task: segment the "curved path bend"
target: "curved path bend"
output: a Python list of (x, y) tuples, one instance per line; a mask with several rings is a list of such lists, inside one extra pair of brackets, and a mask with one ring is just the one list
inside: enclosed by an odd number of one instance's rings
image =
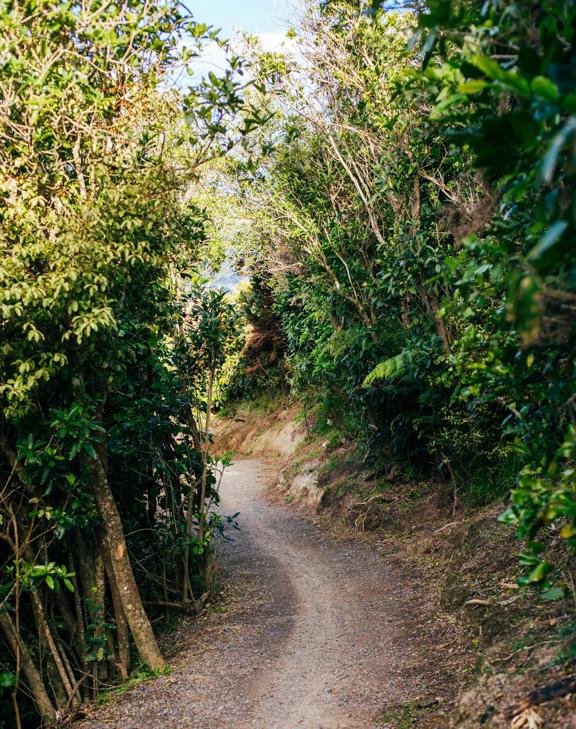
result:
[(222, 486), (222, 513), (239, 513), (240, 530), (234, 534), (234, 541), (223, 546), (221, 560), (231, 595), (226, 613), (213, 612), (198, 621), (185, 621), (171, 637), (166, 650), (174, 671), (169, 675), (141, 685), (81, 723), (80, 727), (131, 729), (173, 728), (206, 729), (361, 729), (387, 726), (376, 719), (384, 707), (421, 699), (427, 694), (426, 685), (431, 658), (421, 643), (417, 578), (371, 546), (348, 540), (336, 540), (289, 506), (271, 501), (265, 493), (274, 471), (258, 461), (239, 461), (225, 473)]

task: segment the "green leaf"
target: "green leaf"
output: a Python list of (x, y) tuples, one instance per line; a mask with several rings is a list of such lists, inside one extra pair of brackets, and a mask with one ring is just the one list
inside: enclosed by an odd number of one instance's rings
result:
[(528, 345), (539, 337), (542, 309), (542, 301), (541, 284), (537, 276), (526, 275), (518, 278), (512, 283), (510, 308), (511, 317), (522, 336), (523, 342)]
[(479, 93), (491, 85), (487, 82), (479, 79), (475, 79), (473, 80), (469, 80), (461, 84), (457, 87), (457, 91), (462, 94), (473, 95)]
[(47, 575), (45, 580), (48, 587), (52, 590), (54, 590), (55, 585), (53, 577), (51, 575)]
[(466, 95), (461, 93), (457, 93), (451, 95), (447, 98), (439, 102), (432, 110), (430, 114), (430, 119), (437, 119), (442, 116), (443, 112), (444, 112), (452, 106), (458, 103), (467, 99)]
[(549, 148), (542, 161), (540, 173), (544, 182), (549, 183), (552, 181), (558, 162), (559, 157), (562, 150), (576, 130), (576, 117), (570, 117), (559, 132), (553, 138)]
[(363, 382), (363, 387), (366, 388), (378, 380), (391, 379), (398, 376), (404, 372), (414, 359), (415, 350), (405, 350), (397, 355), (378, 364), (366, 377)]
[(554, 587), (542, 593), (541, 599), (545, 601), (555, 601), (563, 599), (566, 595), (564, 589), (559, 587)]
[(478, 54), (471, 58), (470, 62), (489, 77), (511, 91), (518, 93), (523, 96), (529, 96), (531, 92), (530, 82), (518, 73), (509, 72), (503, 69), (498, 62), (489, 57)]
[(93, 459), (97, 459), (97, 454), (92, 444), (90, 443), (85, 443), (83, 447), (85, 452)]
[(17, 676), (10, 672), (4, 672), (0, 674), (0, 688), (5, 689), (10, 689), (17, 685)]
[(537, 260), (557, 244), (561, 239), (568, 227), (568, 221), (560, 220), (554, 223), (546, 232), (535, 247), (530, 252), (528, 256), (529, 260)]
[(496, 61), (486, 56), (480, 54), (476, 54), (470, 58), (470, 63), (483, 72), (487, 77), (497, 80), (501, 78), (504, 72)]
[(542, 559), (525, 577), (520, 578), (519, 583), (523, 585), (536, 584), (542, 581), (549, 573), (552, 569), (552, 565), (548, 562)]
[(543, 76), (537, 76), (531, 81), (531, 86), (533, 93), (540, 97), (550, 101), (554, 101), (558, 99), (560, 95), (558, 87), (549, 79)]

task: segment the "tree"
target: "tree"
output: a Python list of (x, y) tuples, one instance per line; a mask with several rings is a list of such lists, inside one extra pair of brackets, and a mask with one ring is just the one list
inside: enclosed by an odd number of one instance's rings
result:
[[(215, 478), (210, 472), (211, 454), (210, 428), (215, 389), (219, 372), (232, 352), (239, 338), (239, 318), (225, 291), (202, 288), (193, 291), (185, 300), (186, 317), (176, 344), (180, 356), (179, 369), (185, 374), (187, 390), (195, 394), (197, 406), (204, 412), (198, 419), (200, 423), (198, 436), (201, 464), (198, 493), (191, 486), (187, 501), (186, 541), (184, 555), (184, 574), (188, 575), (191, 548), (196, 545), (206, 565), (210, 535), (207, 525), (207, 497), (218, 497), (214, 488)], [(185, 578), (183, 590), (183, 600), (194, 598), (189, 580)], [(198, 524), (197, 538), (193, 534), (193, 520), (195, 516)]]
[[(99, 680), (128, 672), (131, 634), (140, 660), (153, 670), (164, 665), (141, 595), (159, 602), (132, 547), (158, 556), (164, 546), (173, 559), (157, 580), (167, 592), (171, 572), (177, 573), (183, 496), (197, 466), (194, 433), (180, 379), (174, 373), (171, 340), (181, 318), (174, 281), (194, 264), (204, 235), (204, 214), (189, 202), (188, 189), (203, 163), (228, 151), (242, 136), (234, 115), (245, 109), (237, 73), (240, 62), (232, 56), (227, 74), (205, 80), (189, 91), (174, 85), (203, 41), (220, 42), (211, 29), (192, 20), (177, 2), (75, 2), (59, 5), (43, 0), (25, 3), (0, 2), (0, 86), (3, 102), (0, 114), (0, 354), (0, 518), (3, 568), (0, 589), (1, 630), (13, 654), (14, 681), (9, 681), (19, 722), (20, 671), (43, 718), (69, 709), (98, 690)], [(143, 528), (152, 530), (147, 539), (139, 539)]]

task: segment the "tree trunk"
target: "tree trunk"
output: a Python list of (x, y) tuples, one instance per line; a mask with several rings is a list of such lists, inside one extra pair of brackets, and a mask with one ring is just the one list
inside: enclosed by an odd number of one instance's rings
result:
[(443, 319), (440, 313), (439, 305), (437, 296), (433, 294), (424, 293), (424, 299), (427, 310), (432, 317), (434, 321), (437, 333), (441, 341), (446, 356), (451, 356), (451, 348), (447, 330)]
[[(103, 558), (100, 549), (94, 541), (89, 546), (80, 532), (76, 530), (73, 534), (77, 571), (82, 587), (82, 593), (87, 614), (86, 623), (89, 635), (83, 634), (83, 656), (84, 670), (92, 676), (91, 690), (97, 695), (100, 677), (104, 679), (105, 675), (100, 670), (98, 658), (88, 659), (87, 653), (88, 643), (91, 642), (92, 654), (96, 645), (103, 642), (102, 638), (105, 607), (105, 587)], [(76, 605), (77, 613), (82, 614), (81, 605)]]
[(116, 580), (111, 562), (109, 553), (104, 550), (104, 561), (112, 598), (115, 619), (117, 630), (118, 658), (118, 669), (122, 678), (127, 679), (129, 674), (130, 666), (130, 642), (128, 625), (122, 603), (121, 594)]
[(98, 453), (94, 459), (85, 454), (82, 459), (92, 478), (92, 486), (97, 506), (102, 517), (104, 525), (104, 535), (103, 546), (108, 555), (119, 592), (123, 610), (134, 639), (138, 653), (142, 661), (152, 669), (161, 669), (165, 665), (149, 620), (145, 612), (129, 558), (123, 527), (117, 506), (109, 485), (102, 458)]
[(209, 440), (209, 433), (214, 390), (215, 372), (211, 369), (209, 379), (207, 397), (206, 415), (202, 456), (202, 464), (201, 487), (199, 509), (200, 513), (199, 534), (199, 538), (201, 545), (204, 540), (205, 535), (206, 519), (205, 505), (207, 485), (208, 469), (208, 461), (210, 445)]
[(86, 670), (86, 647), (85, 618), (82, 603), (80, 587), (80, 582), (78, 578), (73, 557), (70, 554), (69, 559), (70, 571), (75, 575), (72, 579), (74, 587), (73, 595), (76, 618), (76, 624), (78, 632), (78, 643), (83, 669)]
[(196, 481), (190, 484), (187, 498), (185, 531), (186, 541), (184, 550), (182, 582), (182, 601), (185, 602), (194, 598), (190, 580), (190, 541), (192, 533), (194, 506), (194, 496), (196, 485)]
[(110, 676), (110, 667), (105, 655), (105, 646), (109, 657), (115, 665), (115, 647), (112, 633), (106, 625), (106, 578), (104, 550), (100, 543), (94, 553), (95, 584), (94, 593), (95, 613), (96, 617), (91, 621), (95, 624), (94, 637), (96, 646), (98, 646), (97, 661), (95, 665), (95, 677), (98, 683), (103, 682), (108, 683)]
[(80, 665), (84, 664), (83, 655), (84, 646), (80, 639), (80, 627), (75, 616), (71, 611), (65, 596), (62, 592), (54, 592), (54, 598), (59, 615), (66, 627), (68, 635), (69, 645), (69, 650), (73, 655), (73, 659)]
[(67, 701), (67, 705), (73, 701), (75, 693), (73, 683), (73, 679), (69, 676), (57, 646), (47, 619), (43, 604), (37, 591), (32, 591), (31, 596), (33, 604), (33, 608), (40, 636), (43, 638), (50, 653), (60, 681), (64, 690)]
[(0, 614), (0, 627), (5, 637), (7, 642), (15, 656), (19, 655), (22, 669), (28, 688), (43, 722), (50, 723), (54, 720), (56, 713), (45, 687), (41, 676), (28, 651), (24, 643), (18, 634), (8, 613), (3, 611)]

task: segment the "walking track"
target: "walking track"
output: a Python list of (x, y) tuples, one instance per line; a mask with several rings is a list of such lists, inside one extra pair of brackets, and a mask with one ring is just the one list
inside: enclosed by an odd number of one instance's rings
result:
[(384, 707), (422, 699), (426, 694), (425, 677), (432, 658), (421, 644), (417, 578), (370, 546), (349, 540), (337, 540), (313, 524), (292, 507), (269, 500), (265, 489), (274, 473), (264, 464), (249, 460), (237, 462), (225, 475), (222, 486), (222, 512), (228, 514), (239, 512), (240, 530), (222, 550), (223, 573), (232, 592), (226, 613), (210, 613), (201, 620), (184, 622), (170, 638), (167, 655), (175, 670), (171, 674), (139, 686), (80, 724), (83, 729), (110, 727), (121, 729), (197, 728), (274, 729), (356, 729), (387, 726), (376, 719)]

